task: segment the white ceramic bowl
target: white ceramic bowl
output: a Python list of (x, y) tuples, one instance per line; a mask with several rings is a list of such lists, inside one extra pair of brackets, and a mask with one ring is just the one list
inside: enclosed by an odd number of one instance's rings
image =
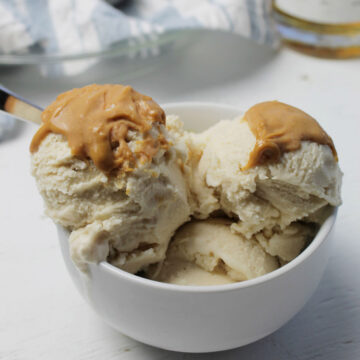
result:
[[(63, 255), (68, 270), (77, 288), (97, 313), (112, 327), (134, 339), (153, 346), (170, 350), (186, 352), (211, 352), (235, 348), (258, 340), (277, 330), (295, 315), (304, 305), (316, 289), (321, 278), (329, 255), (330, 235), (336, 216), (335, 212), (327, 219), (310, 245), (294, 260), (276, 271), (252, 280), (232, 284), (211, 286), (188, 286), (172, 285), (148, 280), (125, 272), (105, 262), (95, 265), (90, 265), (90, 277), (88, 278), (79, 273), (70, 259), (68, 245), (68, 232), (58, 225), (58, 232)], [(200, 103), (181, 103), (164, 106), (167, 113), (178, 114), (184, 122), (186, 127), (196, 131), (202, 130), (224, 118), (232, 118), (242, 112), (238, 109), (230, 106)]]

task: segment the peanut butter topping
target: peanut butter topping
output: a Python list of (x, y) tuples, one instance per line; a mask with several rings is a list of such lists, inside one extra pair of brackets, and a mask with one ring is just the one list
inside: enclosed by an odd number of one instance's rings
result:
[[(98, 168), (107, 174), (116, 169), (129, 172), (134, 169), (138, 159), (141, 163), (150, 162), (160, 148), (167, 148), (168, 144), (159, 127), (161, 124), (165, 124), (165, 114), (161, 107), (149, 97), (138, 93), (129, 86), (117, 85), (90, 85), (85, 87), (71, 90), (59, 95), (55, 101), (45, 109), (42, 115), (42, 125), (32, 139), (30, 151), (35, 152), (44, 138), (51, 132), (64, 135), (67, 139), (73, 155), (83, 159), (91, 159)], [(135, 143), (131, 150), (129, 144), (132, 137)], [(158, 131), (150, 132), (156, 126)], [(130, 129), (135, 133), (129, 133)]]
[(338, 160), (336, 151), (332, 140), (321, 127), (316, 120), (309, 115), (299, 109), (277, 101), (261, 102), (253, 106), (245, 113), (244, 117), (256, 139), (256, 144), (250, 155), (247, 165), (241, 170), (244, 170), (270, 162), (274, 162), (278, 161), (283, 153), (298, 150), (301, 146), (301, 141), (310, 141), (329, 146), (332, 151), (334, 158)]

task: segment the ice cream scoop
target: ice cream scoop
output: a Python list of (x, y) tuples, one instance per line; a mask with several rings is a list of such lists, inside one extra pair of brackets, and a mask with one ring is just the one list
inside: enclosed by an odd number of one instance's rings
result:
[(165, 115), (160, 106), (149, 97), (138, 93), (129, 86), (115, 85), (92, 85), (79, 89), (74, 89), (59, 96), (42, 114), (43, 123), (33, 138), (31, 145), (32, 159), (32, 172), (45, 202), (46, 213), (56, 222), (70, 230), (70, 249), (73, 260), (81, 270), (86, 271), (88, 263), (106, 260), (125, 270), (134, 273), (153, 263), (163, 260), (170, 239), (177, 228), (189, 218), (190, 210), (186, 185), (179, 165), (182, 155), (181, 150), (171, 145), (172, 139), (165, 127)]
[(8, 113), (23, 121), (28, 121), (37, 124), (41, 124), (41, 118), (42, 108), (17, 94), (1, 85), (0, 86), (0, 111)]
[[(191, 152), (195, 154), (189, 162), (189, 181), (195, 197), (195, 215), (200, 218), (206, 218), (215, 211), (222, 210), (230, 217), (239, 221), (231, 227), (236, 231), (240, 232), (249, 238), (259, 231), (276, 227), (283, 229), (295, 221), (303, 219), (327, 205), (336, 206), (341, 204), (340, 193), (342, 174), (338, 164), (336, 152), (331, 140), (315, 120), (300, 110), (278, 102), (269, 102), (255, 105), (242, 117), (221, 121), (203, 133), (190, 135), (188, 143)], [(252, 128), (259, 128), (255, 132)], [(258, 124), (254, 118), (259, 119)]]
[[(46, 211), (53, 220), (69, 230), (70, 253), (75, 264), (83, 271), (87, 271), (89, 263), (98, 263), (105, 260), (118, 267), (132, 273), (141, 273), (153, 279), (178, 283), (186, 283), (172, 275), (174, 271), (189, 279), (188, 285), (192, 284), (190, 275), (195, 269), (208, 283), (216, 274), (217, 282), (243, 281), (266, 274), (294, 259), (305, 247), (325, 218), (329, 208), (340, 205), (341, 174), (334, 143), (313, 117), (289, 105), (275, 101), (256, 104), (241, 117), (220, 121), (200, 134), (186, 131), (178, 117), (169, 115), (166, 120), (164, 110), (150, 97), (139, 93), (129, 86), (109, 85), (91, 85), (61, 94), (42, 114), (42, 125), (34, 136), (30, 148), (32, 155), (32, 171), (45, 202)], [(213, 218), (227, 216), (227, 220), (220, 221)], [(189, 224), (179, 227), (191, 219)]]
[[(231, 220), (222, 218), (213, 218), (201, 221), (193, 221), (186, 224), (178, 230), (171, 243), (163, 266), (159, 274), (155, 274), (154, 279), (170, 283), (189, 285), (205, 285), (209, 282), (199, 271), (197, 268), (187, 264), (193, 264), (209, 273), (213, 277), (215, 282), (219, 283), (219, 277), (224, 277), (223, 284), (226, 278), (229, 283), (251, 279), (273, 271), (279, 267), (277, 259), (265, 252), (255, 238), (249, 239), (239, 234), (232, 233), (230, 228)], [(187, 278), (187, 283), (182, 279)], [(205, 279), (205, 284), (201, 280)]]

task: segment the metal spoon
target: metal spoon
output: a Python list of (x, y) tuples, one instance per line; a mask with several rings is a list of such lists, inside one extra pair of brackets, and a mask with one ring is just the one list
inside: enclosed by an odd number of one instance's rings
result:
[(38, 124), (41, 124), (41, 114), (43, 109), (9, 90), (1, 85), (0, 86), (0, 111), (8, 113), (23, 121), (27, 121)]

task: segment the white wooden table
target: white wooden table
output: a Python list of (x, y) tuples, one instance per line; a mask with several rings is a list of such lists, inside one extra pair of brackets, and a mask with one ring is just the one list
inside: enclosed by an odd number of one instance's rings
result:
[[(277, 53), (249, 44), (235, 36), (220, 34), (203, 34), (200, 38), (180, 50), (152, 59), (134, 73), (128, 65), (121, 66), (116, 59), (100, 65), (86, 75), (72, 80), (41, 79), (34, 67), (0, 68), (0, 82), (43, 106), (49, 103), (59, 92), (94, 81), (128, 83), (162, 103), (178, 101), (210, 101), (236, 105), (244, 109), (259, 101), (277, 99), (299, 107), (317, 118), (334, 139), (339, 155), (341, 168), (344, 172), (343, 195), (344, 205), (340, 208), (336, 231), (336, 239), (325, 275), (316, 293), (302, 311), (279, 331), (256, 343), (235, 350), (212, 354), (181, 354), (155, 349), (132, 340), (112, 330), (95, 315), (75, 290), (63, 264), (53, 224), (43, 216), (42, 202), (29, 171), (29, 143), (35, 127), (19, 123), (10, 139), (0, 142), (0, 210), (2, 231), (0, 238), (0, 360), (33, 360), (131, 359), (194, 359), (341, 360), (360, 358), (360, 126), (360, 60), (337, 61), (312, 58), (285, 49)], [(130, 66), (138, 67), (136, 60)]]

